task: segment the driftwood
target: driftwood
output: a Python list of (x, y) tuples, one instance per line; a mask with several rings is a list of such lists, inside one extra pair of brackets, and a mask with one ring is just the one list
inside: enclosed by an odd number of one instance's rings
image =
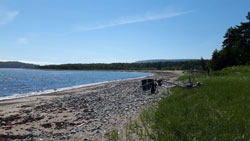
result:
[(179, 83), (176, 83), (168, 81), (165, 83), (168, 83), (174, 85), (178, 87), (187, 88), (194, 88), (202, 85), (204, 84), (199, 82), (195, 83), (189, 83), (185, 84), (181, 82), (181, 85), (179, 81)]
[[(162, 84), (164, 80), (162, 79), (154, 80), (156, 79), (145, 79), (141, 80), (142, 87), (143, 91), (146, 91), (151, 90), (151, 93), (154, 94), (157, 90), (157, 86), (162, 86)], [(166, 83), (174, 85), (177, 87), (188, 88), (193, 88), (203, 85), (203, 84), (199, 82), (195, 82), (194, 78), (190, 78), (190, 76), (186, 81), (182, 81), (176, 82), (166, 81)]]
[(172, 84), (178, 87), (187, 88), (193, 88), (203, 85), (203, 84), (199, 82), (195, 82), (195, 79), (194, 78), (190, 78), (190, 77), (185, 81), (180, 81), (176, 83), (168, 81), (167, 82), (167, 83)]

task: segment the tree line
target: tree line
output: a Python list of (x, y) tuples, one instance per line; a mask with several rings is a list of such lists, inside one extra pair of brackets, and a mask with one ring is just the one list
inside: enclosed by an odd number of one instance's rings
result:
[(102, 63), (94, 64), (71, 64), (53, 65), (40, 66), (37, 68), (42, 69), (50, 69), (69, 70), (184, 70), (197, 69), (201, 69), (201, 64), (200, 60), (191, 60), (193, 61), (189, 61), (171, 62), (164, 62), (144, 63), (116, 63), (106, 64)]
[(39, 66), (37, 65), (25, 63), (14, 61), (9, 61), (7, 62), (0, 62), (0, 68), (32, 68), (30, 69), (34, 68), (37, 68)]
[(208, 66), (213, 70), (219, 70), (227, 67), (241, 65), (249, 65), (250, 63), (250, 13), (249, 11), (246, 17), (248, 21), (247, 22), (243, 22), (239, 25), (237, 25), (234, 27), (230, 27), (227, 31), (224, 37), (225, 39), (223, 42), (222, 48), (221, 50), (217, 50), (217, 49), (213, 52), (211, 61)]

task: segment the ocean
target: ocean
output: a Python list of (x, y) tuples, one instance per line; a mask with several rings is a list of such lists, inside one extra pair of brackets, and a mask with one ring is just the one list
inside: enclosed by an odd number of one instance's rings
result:
[(75, 88), (87, 85), (98, 83), (114, 81), (134, 78), (143, 77), (152, 75), (148, 73), (130, 72), (122, 72), (100, 71), (54, 71), (42, 70), (20, 69), (0, 69), (0, 100), (17, 98), (29, 96), (36, 95), (44, 94), (52, 92)]

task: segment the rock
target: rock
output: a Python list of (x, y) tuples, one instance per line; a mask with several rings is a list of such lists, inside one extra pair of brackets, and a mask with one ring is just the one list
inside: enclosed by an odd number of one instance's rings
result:
[(51, 128), (52, 126), (52, 124), (51, 123), (48, 123), (40, 125), (45, 128)]
[(98, 130), (97, 129), (96, 134), (99, 134), (101, 132)]
[(88, 109), (84, 109), (83, 112), (89, 112), (89, 110)]

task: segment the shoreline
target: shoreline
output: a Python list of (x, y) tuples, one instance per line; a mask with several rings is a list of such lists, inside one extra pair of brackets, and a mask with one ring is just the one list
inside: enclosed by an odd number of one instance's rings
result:
[[(81, 88), (92, 86), (108, 83), (116, 82), (121, 81), (131, 80), (136, 79), (140, 79), (152, 76), (155, 74), (151, 73), (150, 73), (146, 72), (150, 75), (146, 76), (133, 78), (129, 78), (117, 80), (107, 81), (92, 83), (88, 84), (84, 84), (72, 86), (68, 87), (60, 88), (51, 89), (39, 91), (24, 93), (20, 94), (20, 97), (19, 95), (18, 97), (19, 94), (14, 94), (10, 96), (0, 97), (0, 104), (2, 100), (3, 101), (12, 100), (23, 98), (35, 96), (50, 94), (59, 92), (71, 90)], [(134, 72), (137, 73), (145, 73), (143, 72)], [(114, 72), (116, 71), (111, 71)], [(128, 71), (123, 71), (126, 72)]]
[[(173, 87), (163, 82), (163, 86), (158, 88), (158, 92), (155, 94), (151, 94), (150, 91), (143, 92), (140, 86), (142, 78), (136, 78), (129, 80), (122, 80), (114, 82), (110, 82), (68, 90), (53, 93), (3, 101), (0, 101), (0, 140), (8, 139), (12, 140), (16, 139), (41, 140), (107, 140), (106, 133), (114, 127), (123, 128), (128, 119), (137, 115), (141, 109), (151, 102), (160, 100), (167, 88)], [(155, 75), (151, 76), (147, 76), (146, 78), (160, 79), (164, 79), (168, 81), (172, 81), (183, 74), (181, 71), (150, 71)]]

